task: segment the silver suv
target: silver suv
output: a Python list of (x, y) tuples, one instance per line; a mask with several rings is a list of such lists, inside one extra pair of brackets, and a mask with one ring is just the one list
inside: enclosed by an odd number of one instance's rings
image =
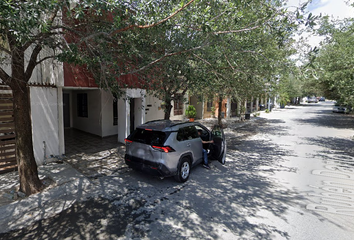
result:
[[(215, 125), (211, 131), (203, 125), (197, 122), (187, 122), (164, 120), (158, 120), (145, 123), (138, 127), (125, 139), (126, 147), (125, 161), (128, 166), (134, 169), (141, 170), (157, 176), (163, 177), (174, 176), (178, 181), (183, 182), (187, 181), (190, 174), (190, 169), (203, 161), (203, 153), (202, 148), (211, 150), (208, 155), (209, 159), (215, 159), (225, 165), (226, 145), (224, 134), (222, 128)], [(205, 141), (213, 140), (214, 144), (203, 144), (202, 139)], [(199, 137), (198, 131), (203, 131)]]

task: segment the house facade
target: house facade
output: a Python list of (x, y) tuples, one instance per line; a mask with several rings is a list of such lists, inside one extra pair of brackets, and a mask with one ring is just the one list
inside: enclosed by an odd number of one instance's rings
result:
[[(161, 107), (162, 101), (152, 96), (148, 95), (144, 89), (130, 88), (124, 89), (124, 94), (117, 100), (111, 92), (99, 88), (92, 77), (83, 68), (63, 63), (55, 63), (50, 62), (43, 63), (36, 68), (30, 81), (30, 89), (33, 139), (35, 159), (38, 165), (42, 165), (52, 157), (59, 156), (65, 154), (65, 130), (71, 128), (86, 132), (103, 138), (108, 136), (117, 135), (117, 142), (124, 143), (124, 139), (132, 132), (135, 127), (147, 121), (163, 119), (165, 113)], [(184, 104), (175, 102), (171, 115), (171, 119), (184, 119)], [(135, 82), (139, 79), (133, 79)]]

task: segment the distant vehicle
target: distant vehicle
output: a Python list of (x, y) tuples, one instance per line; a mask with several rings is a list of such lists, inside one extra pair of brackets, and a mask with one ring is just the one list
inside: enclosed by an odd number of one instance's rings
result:
[[(209, 155), (209, 159), (213, 159), (218, 160), (221, 164), (225, 164), (226, 152), (226, 145), (224, 133), (222, 128), (216, 125), (211, 131), (203, 125), (197, 122), (188, 122), (164, 120), (155, 120), (139, 126), (125, 139), (126, 145), (125, 163), (130, 167), (154, 175), (162, 177), (174, 176), (177, 181), (182, 182), (186, 182), (190, 174), (191, 168), (195, 166), (203, 161), (203, 153), (202, 148), (206, 149), (210, 149)], [(201, 140), (206, 141), (214, 140), (212, 144), (203, 144)], [(201, 136), (199, 136), (198, 131), (202, 131)]]
[(337, 103), (333, 108), (333, 113), (346, 113), (346, 114), (350, 112), (350, 108), (346, 106), (337, 105)]
[(319, 101), (325, 101), (325, 97), (321, 97), (320, 96)]
[(316, 97), (311, 97), (309, 98), (308, 98), (307, 102), (310, 103), (318, 103), (318, 101)]

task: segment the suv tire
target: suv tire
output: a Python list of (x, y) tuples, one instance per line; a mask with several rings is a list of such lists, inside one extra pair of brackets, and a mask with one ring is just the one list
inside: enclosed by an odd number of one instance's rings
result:
[(189, 159), (187, 157), (183, 157), (180, 162), (178, 166), (177, 173), (177, 175), (175, 175), (175, 179), (180, 182), (186, 182), (188, 180), (190, 173), (191, 168)]

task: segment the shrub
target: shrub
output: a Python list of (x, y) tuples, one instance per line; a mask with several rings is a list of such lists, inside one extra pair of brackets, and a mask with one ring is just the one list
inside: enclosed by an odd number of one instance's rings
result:
[(191, 118), (195, 118), (196, 116), (196, 110), (194, 106), (193, 105), (189, 105), (186, 110), (185, 113), (186, 117)]

